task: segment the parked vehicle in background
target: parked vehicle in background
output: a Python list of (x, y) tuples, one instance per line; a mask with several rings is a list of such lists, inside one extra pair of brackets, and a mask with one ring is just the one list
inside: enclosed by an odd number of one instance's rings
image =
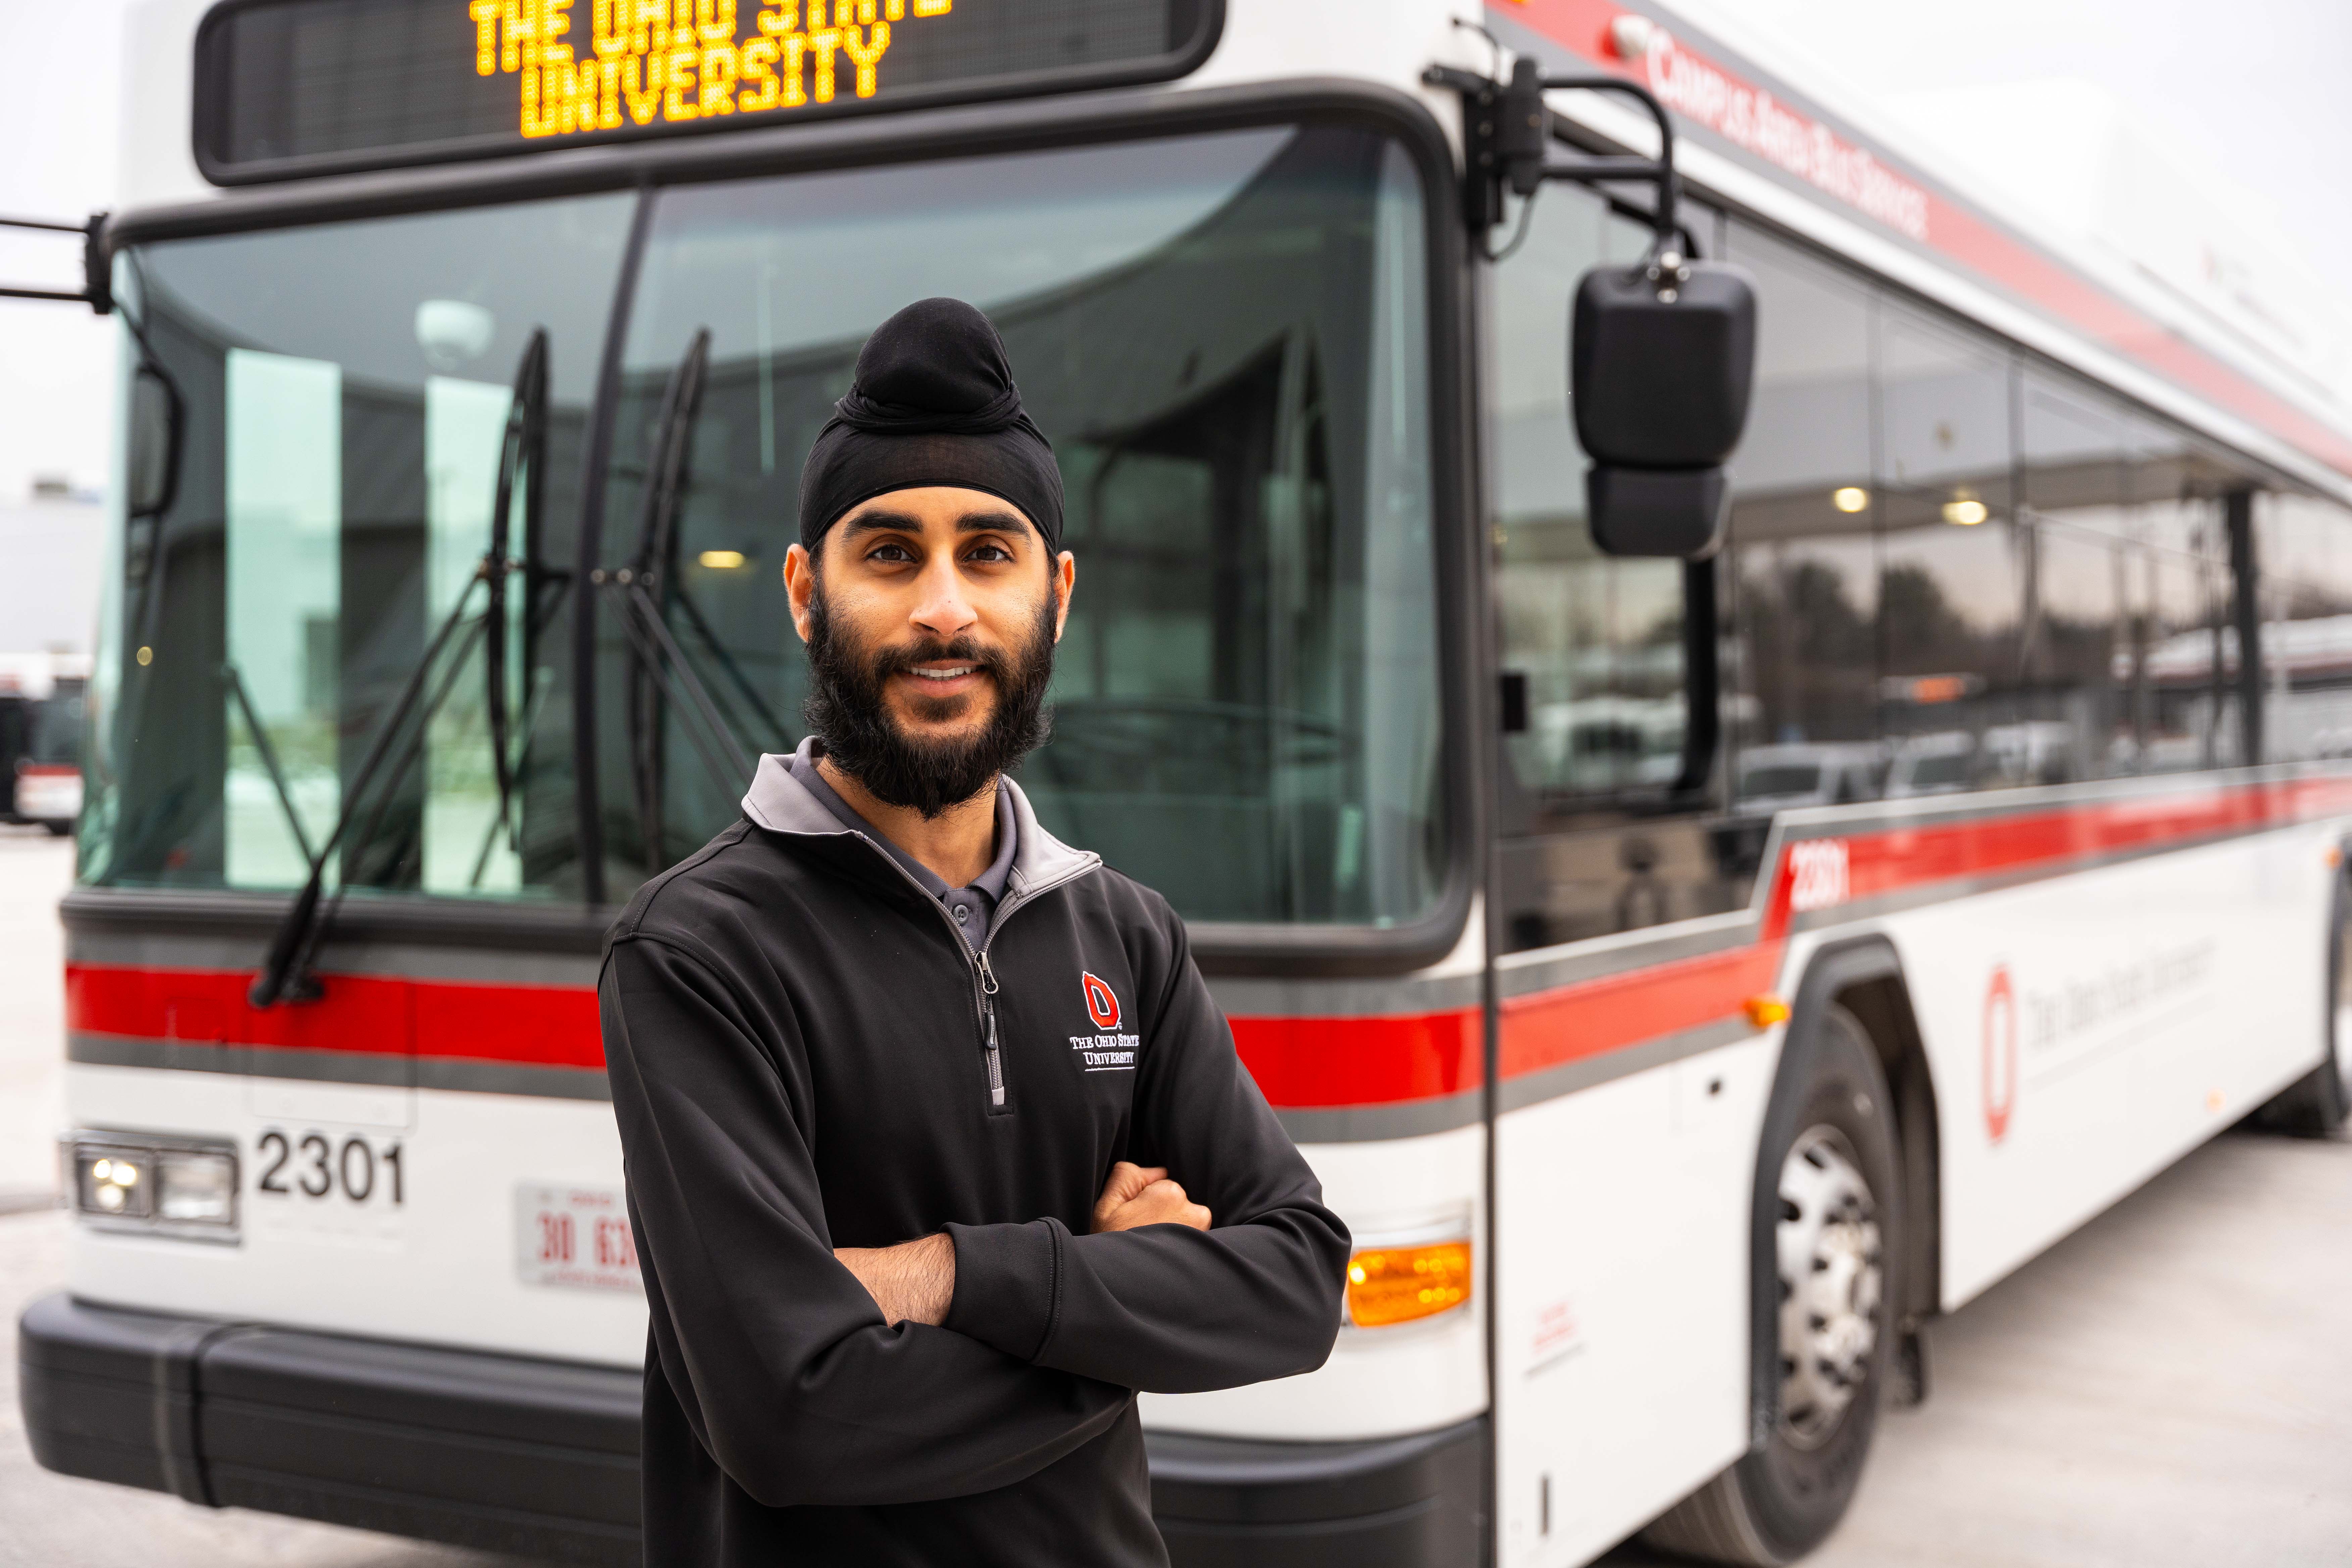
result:
[(1809, 806), (1849, 805), (1878, 796), (1885, 763), (1878, 746), (1848, 744), (1813, 745), (1781, 744), (1753, 747), (1740, 753), (1734, 799), (1740, 807), (1769, 818), (1781, 811)]
[(1912, 737), (1897, 744), (1887, 775), (1885, 796), (1891, 800), (1960, 792), (1978, 785), (1989, 771), (1989, 760), (1977, 736), (1962, 730)]
[(91, 662), (87, 655), (35, 653), (0, 656), (0, 784), (8, 793), (0, 802), (0, 821), (43, 826), (58, 837), (70, 834), (82, 808), (84, 792), (80, 759), (84, 715), (84, 694)]
[[(1825, 1537), (1854, 1493), (1884, 1403), (1922, 1392), (1921, 1331), (2214, 1132), (2259, 1110), (2310, 1131), (2342, 1121), (2352, 764), (2309, 760), (2352, 723), (2327, 687), (2352, 600), (2352, 407), (2099, 250), (2047, 238), (1847, 128), (1834, 95), (1606, 0), (1496, 0), (1472, 31), (1454, 0), (152, 0), (131, 12), (126, 200), (94, 247), (123, 318), (123, 441), (68, 960), (71, 1287), (24, 1316), (20, 1378), (33, 1453), (66, 1473), (523, 1553), (637, 1562), (635, 1459), (646, 1326), (593, 994), (602, 931), (639, 887), (736, 820), (751, 754), (791, 748), (805, 680), (778, 584), (800, 463), (871, 327), (914, 298), (951, 293), (988, 310), (1066, 476), (1082, 584), (1058, 653), (1055, 732), (1021, 773), (1041, 821), (1170, 899), (1248, 1066), (1355, 1236), (1346, 1331), (1326, 1367), (1253, 1389), (1142, 1397), (1158, 1518), (1179, 1568), (1321, 1563), (1569, 1568), (1635, 1534), (1721, 1563), (1786, 1563)], [(1673, 320), (1729, 260), (1753, 287), (1754, 394), (1719, 485), (1721, 533), (1645, 556), (1601, 549), (1566, 353), (1583, 279)], [(1656, 152), (1647, 113), (1529, 79), (1591, 73), (1645, 86), (1673, 116), (1680, 207), (1555, 182), (1527, 205), (1491, 171)], [(1075, 977), (1048, 1040), (1106, 1027)]]
[(2096, 775), (2096, 770), (2085, 753), (2086, 738), (2074, 723), (2064, 721), (2032, 721), (1990, 727), (1984, 734), (1982, 743), (1995, 775), (2005, 784), (2019, 785), (2061, 784)]

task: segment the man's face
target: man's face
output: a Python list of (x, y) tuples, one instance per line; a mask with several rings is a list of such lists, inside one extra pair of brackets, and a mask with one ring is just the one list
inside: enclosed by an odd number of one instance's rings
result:
[(787, 554), (785, 576), (796, 629), (809, 647), (812, 677), (809, 716), (835, 763), (882, 799), (933, 816), (971, 796), (1042, 738), (1041, 702), (1075, 579), (1070, 554), (1049, 555), (1038, 533), (1012, 505), (984, 492), (945, 486), (892, 491), (856, 507), (820, 539), (821, 563), (795, 544)]

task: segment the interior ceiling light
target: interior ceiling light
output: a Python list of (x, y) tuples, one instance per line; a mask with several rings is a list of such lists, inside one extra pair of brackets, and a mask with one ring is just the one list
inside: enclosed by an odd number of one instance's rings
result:
[(1847, 513), (1858, 513), (1866, 510), (1870, 500), (1868, 492), (1860, 487), (1842, 487), (1832, 492), (1832, 500), (1837, 510)]
[(1984, 503), (1973, 499), (1960, 499), (1944, 504), (1941, 510), (1943, 520), (1948, 523), (1960, 526), (1973, 526), (1985, 522), (1990, 513)]

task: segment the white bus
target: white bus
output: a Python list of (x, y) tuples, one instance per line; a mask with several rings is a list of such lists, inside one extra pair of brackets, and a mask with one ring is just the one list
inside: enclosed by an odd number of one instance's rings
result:
[[(646, 1328), (593, 999), (602, 929), (635, 886), (735, 818), (749, 757), (795, 742), (803, 675), (778, 580), (801, 460), (870, 328), (909, 299), (950, 293), (989, 310), (1065, 469), (1084, 578), (1055, 680), (1056, 736), (1021, 773), (1043, 820), (1173, 900), (1251, 1068), (1357, 1237), (1345, 1331), (1320, 1371), (1232, 1393), (1143, 1397), (1158, 1518), (1178, 1564), (1578, 1564), (1633, 1534), (1731, 1563), (1791, 1562), (1832, 1531), (1856, 1489), (1881, 1405), (1927, 1394), (1921, 1331), (2216, 1131), (2252, 1113), (2313, 1131), (2345, 1114), (2339, 1008), (2351, 788), (2318, 658), (2352, 604), (2352, 433), (2294, 374), (2095, 258), (2042, 241), (1672, 15), (1592, 0), (1495, 0), (1473, 27), (1444, 0), (150, 0), (131, 14), (127, 205), (99, 227), (90, 293), (121, 321), (122, 441), (68, 950), (71, 1285), (20, 1324), (26, 1424), (42, 1464), (186, 1498), (580, 1562), (636, 1562), (635, 1434)], [(1583, 276), (1675, 279), (1672, 252), (1744, 269), (1757, 307), (1752, 407), (1728, 467), (1727, 530), (1668, 558), (1600, 551), (1570, 403), (1570, 305)], [(1512, 77), (1637, 82), (1674, 115), (1676, 206), (1641, 103)], [(1534, 157), (1586, 176), (1509, 185)]]

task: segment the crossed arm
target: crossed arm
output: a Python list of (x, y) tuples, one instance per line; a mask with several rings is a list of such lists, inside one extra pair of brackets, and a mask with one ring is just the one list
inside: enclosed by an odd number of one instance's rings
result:
[[(954, 1293), (955, 1257), (952, 1240), (943, 1232), (880, 1248), (833, 1248), (834, 1256), (860, 1281), (891, 1326), (907, 1321), (936, 1326), (944, 1321)], [(1123, 1161), (1116, 1163), (1093, 1211), (1090, 1234), (1102, 1234), (1159, 1224), (1177, 1224), (1205, 1231), (1213, 1222), (1209, 1209), (1190, 1201), (1183, 1188), (1161, 1167), (1143, 1167)]]
[[(1289, 1375), (1321, 1363), (1336, 1331), (1349, 1237), (1235, 1057), (1221, 1017), (1182, 952), (1179, 931), (1171, 984), (1138, 1075), (1128, 1151), (1139, 1163), (1117, 1168), (1080, 1236), (1055, 1215), (1023, 1222), (946, 1225), (943, 1234), (898, 1247), (835, 1252), (827, 1235), (822, 1185), (794, 1105), (806, 1093), (789, 997), (762, 993), (739, 977), (766, 973), (761, 963), (710, 961), (668, 937), (615, 939), (600, 986), (605, 1048), (647, 1292), (656, 1368), (704, 1452), (761, 1504), (877, 1505), (963, 1495), (1016, 1482), (1110, 1429), (1139, 1391), (1189, 1392)], [(1204, 1207), (1159, 1167), (1182, 1171)]]

